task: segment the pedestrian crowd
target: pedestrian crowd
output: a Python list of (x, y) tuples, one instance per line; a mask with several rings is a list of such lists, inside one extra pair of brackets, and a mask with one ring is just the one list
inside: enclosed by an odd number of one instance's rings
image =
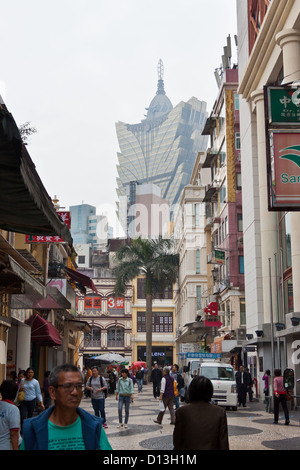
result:
[[(118, 369), (111, 366), (106, 379), (97, 366), (85, 368), (83, 372), (73, 364), (65, 364), (45, 373), (42, 387), (34, 377), (34, 370), (29, 368), (8, 380), (4, 380), (0, 387), (0, 450), (78, 450), (91, 449), (112, 450), (105, 431), (107, 424), (105, 408), (105, 400), (109, 394), (114, 395), (118, 405), (118, 429), (128, 429), (130, 407), (134, 399), (134, 387), (136, 383), (138, 393), (142, 393), (146, 370), (143, 366)], [(209, 379), (195, 375), (188, 389), (188, 404), (180, 407), (180, 401), (184, 401), (185, 383), (177, 365), (162, 367), (155, 363), (148, 377), (153, 387), (153, 396), (159, 403), (159, 411), (155, 423), (161, 425), (166, 411), (169, 411), (171, 422), (174, 426), (173, 439), (174, 450), (229, 450), (226, 410), (212, 403), (213, 385)], [(287, 404), (287, 395), (280, 370), (275, 370), (273, 385), (274, 409), (274, 423), (277, 424), (280, 403), (285, 415), (285, 424), (289, 424), (289, 414)], [(241, 366), (236, 374), (237, 393), (239, 406), (246, 406), (247, 393), (251, 402), (253, 398), (252, 386), (254, 382), (249, 371)], [(86, 411), (79, 405), (84, 396), (91, 399), (94, 415)], [(263, 377), (265, 385), (264, 391), (266, 399), (269, 395), (271, 382), (270, 371), (266, 371)], [(34, 414), (37, 405), (40, 411)]]

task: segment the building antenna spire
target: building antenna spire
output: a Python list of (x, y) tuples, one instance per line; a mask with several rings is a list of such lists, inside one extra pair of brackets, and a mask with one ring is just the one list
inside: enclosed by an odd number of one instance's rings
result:
[(164, 85), (164, 65), (162, 59), (160, 59), (158, 63), (157, 69), (158, 75), (158, 85), (157, 94), (165, 94)]

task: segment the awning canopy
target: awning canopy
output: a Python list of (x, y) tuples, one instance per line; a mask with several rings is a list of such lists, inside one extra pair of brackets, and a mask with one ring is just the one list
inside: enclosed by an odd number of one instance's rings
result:
[(47, 297), (38, 301), (34, 304), (33, 308), (38, 310), (41, 309), (71, 309), (71, 304), (64, 296), (56, 287), (53, 287), (47, 286)]
[(61, 220), (56, 211), (51, 199), (47, 193), (25, 146), (22, 141), (18, 128), (12, 116), (7, 110), (4, 105), (0, 103), (0, 228), (13, 232), (35, 235), (53, 236), (57, 235), (63, 238), (67, 243), (72, 244), (72, 238), (69, 230), (66, 224)]
[(79, 286), (83, 286), (84, 288), (88, 288), (92, 290), (96, 293), (98, 294), (98, 292), (91, 278), (69, 268), (64, 268), (65, 272), (70, 276), (74, 283), (79, 284)]
[(27, 296), (27, 294), (34, 295), (37, 299), (41, 299), (46, 297), (46, 287), (44, 286), (32, 276), (9, 255), (0, 251), (0, 293), (2, 289), (3, 290), (12, 294), (18, 294)]
[(60, 335), (57, 329), (49, 322), (44, 319), (38, 315), (34, 314), (28, 319), (24, 322), (31, 327), (31, 341), (38, 343), (42, 346), (60, 346), (62, 343)]

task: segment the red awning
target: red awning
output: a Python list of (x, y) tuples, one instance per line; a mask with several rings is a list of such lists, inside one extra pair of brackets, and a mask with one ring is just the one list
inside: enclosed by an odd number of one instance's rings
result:
[(69, 268), (64, 268), (65, 272), (69, 275), (74, 282), (80, 284), (81, 286), (86, 287), (92, 290), (96, 293), (98, 294), (98, 292), (91, 278)]
[(49, 322), (44, 319), (38, 315), (32, 315), (29, 319), (24, 322), (31, 327), (31, 341), (38, 343), (43, 346), (60, 346), (62, 343), (60, 335), (57, 329)]

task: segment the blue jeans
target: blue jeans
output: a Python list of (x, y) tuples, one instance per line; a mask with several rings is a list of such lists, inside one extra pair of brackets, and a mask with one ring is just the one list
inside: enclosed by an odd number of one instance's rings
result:
[(105, 405), (105, 400), (104, 398), (100, 399), (94, 399), (92, 398), (91, 400), (95, 415), (96, 416), (100, 417), (100, 414), (104, 424), (106, 422)]
[(129, 409), (131, 398), (130, 396), (123, 396), (119, 395), (118, 406), (119, 423), (121, 424), (122, 422), (122, 413), (123, 405), (125, 405), (125, 424), (129, 423), (128, 422), (129, 414)]
[(138, 388), (138, 392), (142, 391), (143, 381), (143, 379), (137, 379)]

